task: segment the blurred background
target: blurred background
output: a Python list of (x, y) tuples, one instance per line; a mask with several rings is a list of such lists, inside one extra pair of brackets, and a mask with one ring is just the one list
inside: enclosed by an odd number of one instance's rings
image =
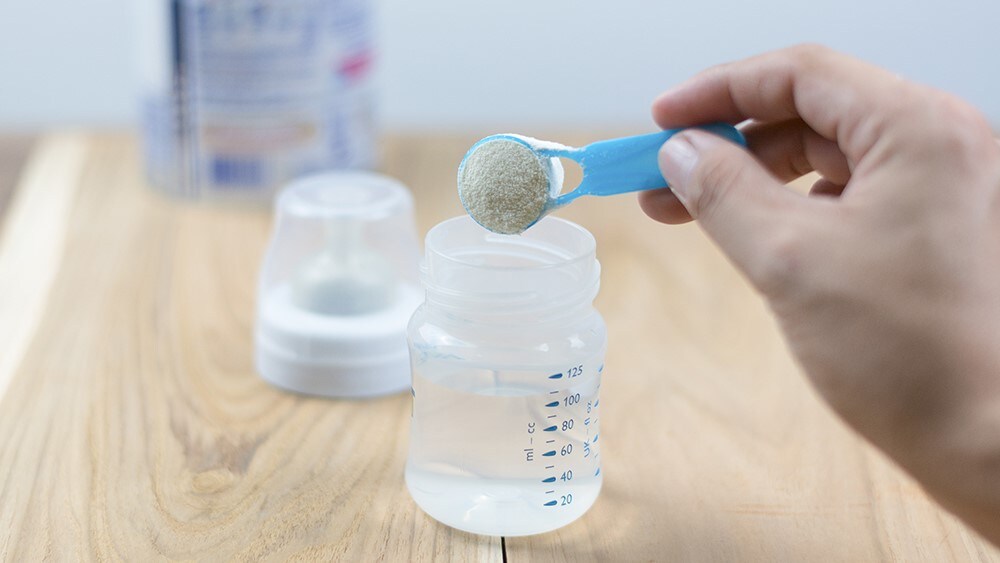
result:
[[(650, 129), (648, 105), (658, 92), (707, 66), (803, 41), (819, 42), (875, 62), (905, 76), (956, 93), (980, 107), (996, 127), (1000, 122), (1000, 75), (996, 72), (1000, 41), (1000, 3), (983, 0), (943, 2), (916, 0), (793, 0), (676, 2), (647, 0), (507, 0), (503, 2), (377, 0), (377, 92), (379, 120), (385, 132), (443, 131)], [(139, 38), (135, 0), (34, 0), (30, 2), (5, 2), (0, 24), (0, 130), (31, 130), (68, 126), (121, 127), (138, 122), (140, 89)]]

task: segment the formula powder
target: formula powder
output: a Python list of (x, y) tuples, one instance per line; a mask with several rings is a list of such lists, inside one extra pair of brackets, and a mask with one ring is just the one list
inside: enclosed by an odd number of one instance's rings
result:
[(531, 150), (518, 142), (505, 140), (494, 140), (482, 144), (466, 159), (459, 181), (459, 196), (470, 216), (488, 230), (502, 234), (520, 234), (540, 217), (547, 201), (550, 187), (546, 170), (538, 156)]

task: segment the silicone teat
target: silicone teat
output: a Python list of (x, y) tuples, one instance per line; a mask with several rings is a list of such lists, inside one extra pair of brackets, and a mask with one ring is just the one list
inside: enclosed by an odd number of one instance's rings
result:
[(311, 312), (329, 315), (357, 315), (370, 313), (389, 307), (392, 303), (396, 282), (392, 268), (380, 255), (366, 248), (360, 235), (361, 225), (356, 219), (340, 218), (326, 224), (327, 247), (322, 253), (304, 261), (297, 271), (293, 280), (292, 300), (298, 306)]

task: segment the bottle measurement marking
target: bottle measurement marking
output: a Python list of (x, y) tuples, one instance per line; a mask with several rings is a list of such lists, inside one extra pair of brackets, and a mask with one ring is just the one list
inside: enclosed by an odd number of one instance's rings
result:
[[(564, 411), (545, 415), (546, 420), (551, 421), (548, 426), (541, 427), (535, 423), (529, 423), (529, 434), (539, 431), (549, 433), (553, 437), (545, 440), (545, 444), (555, 448), (560, 436), (573, 428), (574, 422), (583, 422), (587, 437), (582, 444), (584, 458), (591, 458), (595, 464), (599, 463), (599, 458), (592, 450), (592, 443), (597, 441), (597, 435), (590, 439), (591, 428), (595, 429), (598, 421), (595, 410), (599, 404), (598, 399), (591, 402), (585, 394), (570, 388), (548, 390), (548, 395), (558, 395), (542, 403), (544, 409), (568, 409)], [(546, 484), (567, 483), (573, 479), (573, 471), (569, 469), (556, 471), (556, 464), (545, 465), (545, 470), (555, 472), (540, 477), (540, 482)], [(576, 454), (571, 440), (560, 448), (541, 452), (541, 457), (564, 459), (575, 459)], [(546, 376), (548, 380), (572, 380), (585, 374), (584, 366), (580, 365), (561, 372)], [(551, 500), (541, 504), (546, 507), (567, 506), (573, 502), (573, 494), (557, 495), (557, 489), (544, 491), (544, 495), (556, 495), (559, 500)], [(599, 464), (592, 475), (601, 476)], [(584, 412), (579, 412), (579, 419), (575, 415), (578, 409)], [(603, 365), (597, 371), (599, 375), (603, 369)], [(533, 443), (533, 439), (529, 437), (529, 441)]]
[[(573, 500), (572, 494), (568, 494), (560, 496), (561, 505), (564, 506), (571, 504)], [(560, 504), (560, 502), (555, 500), (547, 502), (542, 506), (555, 506)]]

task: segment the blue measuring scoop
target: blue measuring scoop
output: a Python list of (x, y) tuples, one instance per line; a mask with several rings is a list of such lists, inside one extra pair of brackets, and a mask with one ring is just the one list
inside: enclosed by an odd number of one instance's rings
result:
[[(595, 142), (580, 148), (566, 146), (513, 134), (499, 134), (484, 138), (471, 147), (460, 165), (460, 177), (466, 161), (482, 144), (500, 140), (517, 142), (534, 152), (544, 164), (546, 159), (553, 159), (548, 162), (550, 184), (549, 198), (538, 218), (525, 228), (529, 227), (549, 213), (585, 195), (606, 196), (668, 187), (660, 171), (658, 163), (658, 150), (670, 137), (685, 129), (670, 129), (654, 133)], [(562, 168), (558, 161), (559, 157), (578, 162), (583, 172), (583, 179), (575, 189), (562, 194)], [(744, 146), (746, 142), (742, 134), (733, 126), (724, 122), (695, 127)]]

